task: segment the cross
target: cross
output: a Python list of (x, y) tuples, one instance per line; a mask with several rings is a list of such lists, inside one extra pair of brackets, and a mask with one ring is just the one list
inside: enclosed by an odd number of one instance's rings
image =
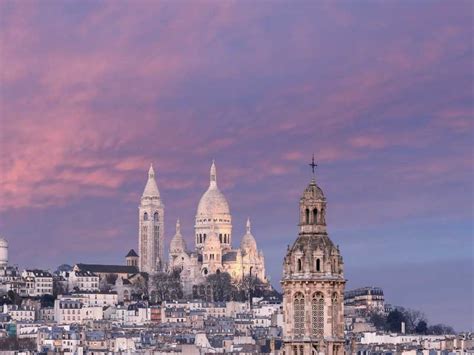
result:
[(312, 160), (312, 161), (309, 165), (312, 169), (313, 177), (315, 173), (315, 168), (319, 165), (315, 164), (314, 155), (313, 153)]

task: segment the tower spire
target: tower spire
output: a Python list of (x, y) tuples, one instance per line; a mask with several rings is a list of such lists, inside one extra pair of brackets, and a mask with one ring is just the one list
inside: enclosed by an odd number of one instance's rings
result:
[(249, 216), (247, 219), (246, 226), (247, 234), (250, 234), (251, 232), (251, 224)]
[(147, 181), (142, 197), (159, 197), (160, 195), (156, 182), (155, 177), (155, 173), (152, 164), (150, 164), (150, 167), (148, 171), (148, 177)]
[(180, 234), (180, 221), (178, 217), (176, 224), (176, 234)]
[(216, 170), (215, 161), (213, 158), (212, 164), (210, 170), (210, 186), (217, 186), (217, 175)]

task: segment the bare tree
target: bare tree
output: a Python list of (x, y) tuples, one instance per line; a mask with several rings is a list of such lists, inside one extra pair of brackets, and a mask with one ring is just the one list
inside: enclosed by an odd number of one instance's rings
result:
[(183, 297), (183, 292), (181, 283), (179, 273), (173, 272), (169, 274), (164, 272), (160, 272), (153, 276), (151, 280), (150, 288), (152, 291), (151, 293), (153, 296), (151, 301), (156, 302), (170, 301), (180, 299)]

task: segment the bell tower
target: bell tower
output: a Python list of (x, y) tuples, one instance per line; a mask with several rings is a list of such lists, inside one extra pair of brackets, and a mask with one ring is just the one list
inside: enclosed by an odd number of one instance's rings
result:
[(162, 270), (164, 263), (163, 255), (164, 237), (164, 205), (161, 200), (159, 191), (156, 183), (154, 170), (151, 164), (148, 173), (148, 179), (143, 193), (141, 199), (139, 207), (139, 269), (141, 272), (154, 273)]
[[(284, 325), (283, 331), (284, 355), (296, 355), (317, 354), (344, 355), (344, 329), (343, 306), (345, 281), (343, 273), (343, 261), (338, 247), (334, 245), (327, 233), (325, 217), (326, 213), (326, 199), (323, 192), (313, 177), (300, 198), (299, 209), (300, 214), (298, 236), (284, 258), (282, 285), (283, 295)], [(315, 163), (313, 157), (312, 167), (314, 172)]]

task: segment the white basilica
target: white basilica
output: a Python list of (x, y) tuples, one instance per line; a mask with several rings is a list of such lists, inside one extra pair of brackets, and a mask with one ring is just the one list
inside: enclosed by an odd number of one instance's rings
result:
[[(218, 187), (215, 163), (213, 161), (210, 171), (210, 181), (208, 189), (202, 196), (198, 205), (195, 220), (194, 246), (193, 250), (188, 249), (181, 233), (179, 219), (176, 224), (176, 232), (170, 242), (169, 258), (167, 270), (171, 271), (175, 269), (181, 270), (181, 278), (186, 295), (191, 293), (193, 285), (197, 285), (204, 281), (207, 276), (215, 273), (226, 272), (230, 274), (233, 279), (238, 281), (249, 275), (266, 282), (264, 259), (263, 253), (257, 249), (257, 243), (251, 232), (250, 220), (247, 220), (246, 232), (242, 239), (240, 248), (232, 248), (232, 218), (228, 202)], [(164, 264), (161, 255), (162, 241), (164, 206), (161, 201), (153, 173), (149, 174), (148, 181), (142, 199), (139, 218), (140, 230), (139, 228), (140, 252), (147, 252), (147, 258), (140, 255), (140, 271), (154, 271), (146, 265), (155, 265)], [(144, 248), (144, 234), (149, 238), (147, 244), (152, 249)], [(151, 254), (154, 260), (149, 263), (145, 261)], [(142, 233), (144, 224), (149, 224), (146, 229), (146, 233)]]

